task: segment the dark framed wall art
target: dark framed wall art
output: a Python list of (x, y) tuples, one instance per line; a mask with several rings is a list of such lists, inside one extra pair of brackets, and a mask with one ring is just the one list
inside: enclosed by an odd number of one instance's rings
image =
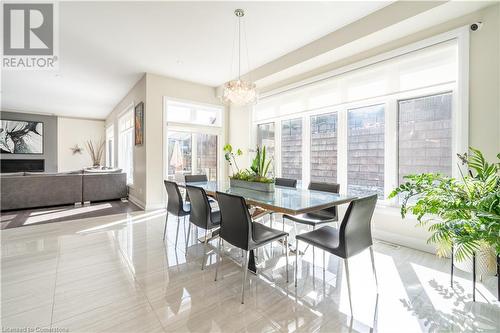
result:
[(0, 150), (2, 154), (43, 154), (43, 122), (33, 121), (9, 120), (2, 119), (0, 122)]
[(144, 141), (144, 104), (145, 103), (141, 102), (135, 106), (134, 118), (135, 138), (135, 145), (142, 145)]

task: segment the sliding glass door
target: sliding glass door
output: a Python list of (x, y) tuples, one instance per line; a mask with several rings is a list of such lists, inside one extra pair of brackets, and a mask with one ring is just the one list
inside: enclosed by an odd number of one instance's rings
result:
[(205, 174), (209, 180), (213, 181), (217, 180), (218, 139), (217, 135), (204, 133), (172, 130), (168, 130), (167, 135), (167, 176), (169, 179), (182, 180), (184, 174)]

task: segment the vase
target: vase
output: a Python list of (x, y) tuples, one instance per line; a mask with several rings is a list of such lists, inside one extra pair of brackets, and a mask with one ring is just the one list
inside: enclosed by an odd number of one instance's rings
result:
[[(476, 252), (476, 274), (478, 274), (481, 281), (483, 276), (494, 276), (496, 273), (496, 257), (495, 252), (493, 248), (488, 246), (481, 246)], [(463, 271), (471, 273), (473, 269), (472, 258), (467, 258), (461, 261), (454, 260), (454, 266), (459, 269)], [(456, 256), (453, 257), (456, 258)]]
[(254, 182), (230, 178), (230, 187), (235, 187), (248, 189), (258, 191), (270, 193), (268, 192), (274, 192), (275, 188), (275, 184), (274, 183), (270, 183)]

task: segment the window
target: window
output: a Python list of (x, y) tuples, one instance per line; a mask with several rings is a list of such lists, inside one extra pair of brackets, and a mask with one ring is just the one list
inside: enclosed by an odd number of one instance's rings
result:
[(405, 175), (426, 172), (437, 172), (455, 177), (459, 176), (456, 154), (467, 150), (467, 126), (468, 112), (466, 83), (468, 79), (466, 70), (460, 70), (467, 67), (467, 37), (464, 30), (456, 31), (413, 44), (343, 68), (338, 69), (273, 92), (268, 92), (253, 109), (253, 121), (256, 129), (255, 146), (268, 139), (274, 142), (275, 155), (278, 176), (302, 180), (301, 187), (306, 187), (310, 181), (340, 183), (342, 193), (363, 196), (375, 193), (384, 204), (397, 204), (397, 200), (388, 202), (387, 196), (402, 180)]
[(134, 158), (133, 154), (134, 144), (134, 116), (133, 107), (129, 110), (119, 118), (119, 166), (127, 175), (127, 184), (133, 184), (133, 162)]
[(310, 169), (310, 177), (311, 181), (337, 183), (337, 113), (331, 113), (311, 117), (311, 145), (310, 160), (311, 164)]
[(222, 122), (222, 114), (223, 108), (214, 106), (208, 106), (204, 105), (170, 100), (166, 100), (166, 114), (167, 122), (201, 125), (206, 126), (213, 126), (220, 127)]
[(209, 180), (213, 181), (217, 180), (217, 152), (218, 150), (217, 135), (201, 133), (192, 133), (180, 131), (168, 131), (167, 137), (168, 153), (168, 157), (167, 174), (170, 179), (182, 179), (184, 174), (205, 174)]
[(299, 180), (302, 179), (302, 119), (285, 120), (281, 122), (281, 176), (284, 178), (290, 178)]
[(384, 105), (375, 105), (348, 110), (348, 152), (347, 179), (348, 193), (358, 196), (377, 193), (380, 199), (384, 198)]
[(410, 174), (429, 172), (438, 172), (451, 177), (452, 171), (452, 92), (442, 94), (398, 101), (398, 179), (400, 184), (404, 181), (403, 176)]
[(270, 174), (274, 174), (275, 149), (275, 123), (267, 123), (265, 124), (259, 124), (257, 127), (257, 146), (260, 147), (266, 146), (266, 155), (274, 160), (268, 172)]
[(176, 174), (192, 174), (192, 137), (191, 133), (170, 131), (168, 133), (168, 166), (167, 164), (168, 171), (168, 175), (176, 176)]
[(275, 137), (275, 127), (274, 123), (268, 123), (264, 124), (259, 124), (257, 127), (257, 146), (261, 147), (265, 146), (266, 150), (269, 155), (274, 157)]
[(109, 167), (114, 167), (115, 162), (114, 159), (114, 127), (115, 126), (111, 125), (106, 129), (106, 166)]
[(215, 181), (217, 178), (217, 136), (215, 135), (198, 133), (194, 135), (197, 142), (196, 146), (197, 150), (196, 152), (197, 164), (196, 162), (197, 169), (196, 174), (203, 174), (207, 175), (208, 180)]

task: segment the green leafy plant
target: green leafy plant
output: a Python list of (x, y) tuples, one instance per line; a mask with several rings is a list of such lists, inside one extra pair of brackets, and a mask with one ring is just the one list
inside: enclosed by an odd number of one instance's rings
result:
[(233, 173), (234, 173), (233, 164), (236, 169), (236, 172), (239, 173), (240, 171), (236, 161), (236, 157), (241, 155), (243, 154), (240, 148), (235, 151), (237, 152), (233, 152), (233, 148), (230, 144), (226, 144), (223, 148), (224, 154), (224, 156), (226, 160), (229, 164), (231, 168)]
[[(408, 180), (392, 191), (388, 198), (401, 196), (401, 214), (403, 218), (409, 213), (415, 215), (421, 226), (426, 225), (433, 221), (428, 229), (432, 234), (427, 242), (438, 243), (438, 255), (445, 255), (449, 250), (452, 244), (456, 250), (456, 257), (459, 261), (469, 257), (481, 246), (491, 246), (495, 248), (497, 254), (500, 253), (500, 162), (488, 163), (480, 151), (470, 147), (471, 154), (457, 155), (468, 170), (466, 175), (462, 174), (459, 180), (436, 173), (425, 173), (403, 177)], [(496, 156), (500, 160), (500, 153)]]
[(252, 182), (273, 183), (274, 181), (273, 177), (268, 177), (269, 170), (272, 160), (266, 158), (266, 149), (264, 145), (262, 149), (258, 148), (257, 149), (256, 155), (252, 162), (251, 167), (248, 169), (240, 170), (236, 162), (236, 157), (242, 155), (241, 149), (237, 149), (236, 152), (233, 152), (233, 148), (230, 144), (226, 144), (223, 149), (225, 154), (224, 155), (226, 160), (229, 164), (231, 166), (232, 172), (231, 178), (234, 179)]
[(261, 150), (258, 146), (257, 149), (256, 156), (252, 162), (251, 169), (255, 174), (256, 176), (261, 177), (266, 177), (268, 174), (268, 172), (272, 159), (266, 160), (266, 148), (264, 145)]

